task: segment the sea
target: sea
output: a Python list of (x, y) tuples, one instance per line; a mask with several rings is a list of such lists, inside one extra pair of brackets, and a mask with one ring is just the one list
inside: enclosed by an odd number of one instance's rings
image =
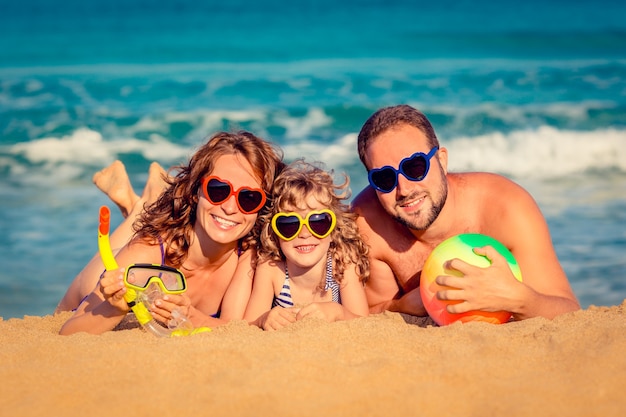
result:
[(388, 105), (411, 104), (430, 118), (441, 142), (449, 150), (451, 171), (485, 171), (503, 174), (530, 190), (547, 219), (556, 251), (582, 307), (621, 305), (626, 295), (626, 2), (619, 0), (527, 0), (523, 2), (476, 0), (403, 1), (395, 0), (254, 0), (203, 1), (193, 0), (22, 0), (0, 2), (0, 318), (51, 315), (74, 277), (97, 251), (98, 207), (110, 205), (115, 226), (122, 218), (116, 207), (92, 184), (92, 175), (118, 158), (125, 164), (137, 193), (141, 193), (151, 161), (168, 167), (182, 162), (215, 131), (247, 129), (281, 146), (288, 161), (299, 157), (324, 162), (328, 169), (350, 176), (353, 195), (367, 185), (366, 173), (357, 157), (356, 138), (363, 123), (375, 110)]

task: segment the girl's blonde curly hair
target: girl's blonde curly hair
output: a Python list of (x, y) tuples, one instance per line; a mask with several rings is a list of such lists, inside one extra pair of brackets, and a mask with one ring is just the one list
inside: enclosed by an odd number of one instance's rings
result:
[(261, 228), (260, 243), (257, 262), (262, 263), (268, 261), (284, 261), (285, 257), (280, 249), (279, 238), (273, 231), (271, 227), (271, 220), (275, 213), (310, 209), (306, 204), (307, 198), (312, 195), (321, 204), (335, 213), (337, 221), (335, 228), (330, 235), (331, 241), (329, 250), (333, 261), (333, 279), (340, 284), (346, 267), (354, 263), (361, 282), (365, 283), (369, 277), (368, 247), (363, 241), (356, 225), (356, 215), (349, 210), (349, 206), (341, 201), (350, 198), (349, 179), (344, 173), (344, 182), (339, 185), (335, 185), (333, 177), (333, 171), (328, 172), (321, 168), (321, 163), (314, 164), (306, 162), (302, 159), (298, 159), (286, 167), (275, 180), (272, 191), (273, 200), (267, 213), (260, 216), (259, 221)]

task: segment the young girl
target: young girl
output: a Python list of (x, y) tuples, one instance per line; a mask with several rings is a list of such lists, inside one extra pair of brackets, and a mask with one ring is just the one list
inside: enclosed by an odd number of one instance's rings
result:
[(356, 226), (354, 216), (341, 201), (347, 198), (348, 178), (341, 186), (336, 186), (330, 173), (302, 160), (298, 160), (286, 168), (276, 179), (273, 190), (274, 200), (269, 212), (260, 220), (262, 225), (261, 240), (252, 292), (245, 314), (245, 320), (266, 330), (279, 329), (305, 317), (318, 317), (330, 321), (342, 320), (368, 315), (368, 307), (363, 284), (369, 276), (368, 248), (361, 239)]
[[(81, 299), (84, 287), (93, 289), (79, 305), (75, 313), (62, 327), (60, 334), (70, 334), (82, 331), (98, 333), (113, 329), (128, 313), (129, 307), (124, 298), (123, 268), (134, 263), (162, 264), (180, 269), (187, 279), (187, 291), (182, 294), (168, 294), (150, 307), (154, 318), (164, 323), (170, 320), (175, 309), (180, 310), (197, 327), (218, 325), (224, 322), (220, 317), (226, 290), (235, 275), (251, 276), (258, 231), (255, 227), (258, 215), (268, 208), (266, 204), (275, 176), (283, 167), (280, 155), (271, 144), (247, 132), (229, 133), (220, 131), (195, 152), (188, 164), (179, 166), (176, 175), (165, 179), (167, 186), (152, 205), (135, 207), (136, 213), (130, 213), (117, 232), (116, 241), (130, 241), (122, 247), (115, 256), (121, 270), (102, 272), (104, 268), (100, 257), (96, 256), (75, 279), (62, 303), (64, 309)], [(129, 223), (133, 225), (135, 233), (131, 236)]]

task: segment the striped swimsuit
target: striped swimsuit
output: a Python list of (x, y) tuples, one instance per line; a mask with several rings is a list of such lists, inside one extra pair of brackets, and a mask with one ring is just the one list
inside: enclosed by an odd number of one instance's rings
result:
[[(295, 307), (292, 299), (291, 294), (287, 265), (285, 263), (285, 279), (281, 290), (278, 296), (275, 296), (271, 307), (275, 307), (277, 306), (285, 308)], [(332, 290), (332, 301), (341, 304), (341, 300), (339, 288), (339, 284), (333, 279), (332, 260), (330, 253), (327, 258), (326, 273), (325, 286), (324, 291)]]

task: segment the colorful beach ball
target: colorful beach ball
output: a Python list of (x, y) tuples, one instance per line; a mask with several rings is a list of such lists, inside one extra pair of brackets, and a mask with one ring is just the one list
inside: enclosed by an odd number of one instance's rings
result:
[(479, 247), (491, 246), (506, 259), (513, 274), (517, 280), (522, 281), (521, 271), (517, 262), (510, 251), (500, 242), (488, 236), (480, 234), (461, 234), (447, 239), (438, 245), (429, 256), (425, 263), (421, 274), (420, 291), (424, 305), (428, 313), (435, 322), (440, 325), (446, 325), (458, 321), (464, 322), (473, 321), (482, 321), (497, 324), (507, 322), (511, 316), (510, 312), (502, 311), (496, 312), (472, 311), (457, 314), (449, 313), (446, 309), (446, 305), (458, 303), (462, 301), (439, 300), (436, 295), (438, 291), (448, 288), (440, 285), (435, 282), (438, 275), (463, 276), (459, 271), (444, 269), (445, 262), (457, 258), (475, 266), (486, 268), (492, 264), (487, 257), (475, 254), (472, 249)]

